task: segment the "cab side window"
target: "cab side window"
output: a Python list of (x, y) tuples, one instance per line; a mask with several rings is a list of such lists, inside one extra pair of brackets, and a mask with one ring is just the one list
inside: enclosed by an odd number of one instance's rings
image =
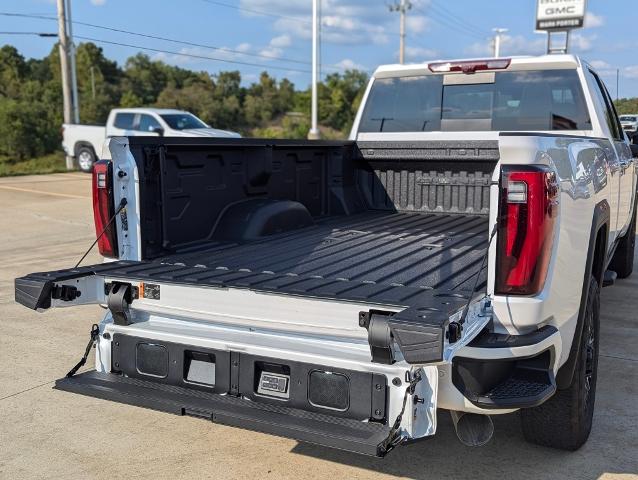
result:
[(142, 131), (149, 132), (153, 131), (158, 128), (161, 128), (161, 126), (155, 118), (150, 115), (146, 114), (140, 114), (139, 122), (138, 123), (137, 130)]
[(597, 87), (594, 91), (605, 109), (605, 118), (609, 128), (611, 136), (616, 140), (622, 141), (624, 138), (624, 134), (616, 113), (615, 108), (605, 86), (597, 74), (590, 70), (588, 71), (594, 79)]
[(133, 129), (135, 114), (133, 113), (117, 113), (113, 123), (114, 127), (121, 129), (128, 130)]

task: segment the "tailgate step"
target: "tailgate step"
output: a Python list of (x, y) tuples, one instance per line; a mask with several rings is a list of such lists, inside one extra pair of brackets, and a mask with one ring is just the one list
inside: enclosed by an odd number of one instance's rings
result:
[(55, 383), (56, 389), (127, 404), (176, 414), (208, 419), (216, 423), (258, 431), (363, 454), (377, 456), (386, 455), (382, 446), (391, 431), (388, 426), (372, 422), (363, 422), (279, 406), (261, 404), (244, 399), (227, 395), (222, 395), (126, 377), (114, 374), (91, 371), (69, 378), (62, 378)]

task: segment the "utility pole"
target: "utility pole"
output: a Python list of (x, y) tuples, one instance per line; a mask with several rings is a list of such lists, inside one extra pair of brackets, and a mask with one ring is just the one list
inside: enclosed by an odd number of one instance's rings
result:
[(617, 68), (616, 71), (616, 101), (620, 100), (619, 99), (619, 83), (620, 73), (620, 69)]
[(95, 100), (96, 93), (95, 92), (95, 83), (94, 66), (91, 66), (90, 69), (91, 82), (92, 96), (93, 100)]
[(311, 111), (311, 127), (308, 133), (308, 139), (312, 140), (316, 140), (320, 138), (320, 132), (318, 128), (318, 53), (318, 2), (321, 0), (313, 0), (312, 5), (312, 78)]
[(405, 35), (406, 37), (405, 26), (406, 12), (412, 8), (411, 0), (400, 0), (399, 2), (389, 6), (390, 12), (394, 12), (396, 11), (400, 13), (400, 40), (399, 61), (400, 65), (405, 63)]
[(492, 29), (495, 34), (494, 39), (494, 57), (496, 58), (500, 57), (501, 37), (501, 35), (509, 31), (505, 28), (494, 28)]
[[(73, 123), (72, 106), (72, 93), (70, 81), (70, 75), (68, 61), (68, 41), (66, 29), (67, 23), (66, 23), (65, 0), (57, 0), (58, 22), (58, 37), (61, 72), (61, 78), (63, 93), (63, 115), (64, 123)], [(66, 156), (66, 167), (70, 170), (74, 168), (72, 156)]]
[(79, 99), (77, 83), (76, 58), (76, 49), (73, 38), (72, 27), (72, 21), (71, 0), (66, 0), (66, 12), (67, 30), (69, 53), (70, 63), (71, 81), (72, 95), (73, 115), (74, 123), (78, 124), (80, 123), (79, 112)]

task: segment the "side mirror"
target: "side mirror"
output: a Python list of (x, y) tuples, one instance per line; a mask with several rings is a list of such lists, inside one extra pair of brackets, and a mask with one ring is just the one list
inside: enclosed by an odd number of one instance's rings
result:
[(152, 132), (158, 134), (160, 137), (164, 135), (164, 130), (163, 128), (158, 126), (159, 127), (153, 127), (149, 130)]
[[(630, 147), (631, 151), (634, 158), (638, 158), (638, 144), (632, 143), (631, 142)], [(636, 138), (635, 136), (634, 139)]]

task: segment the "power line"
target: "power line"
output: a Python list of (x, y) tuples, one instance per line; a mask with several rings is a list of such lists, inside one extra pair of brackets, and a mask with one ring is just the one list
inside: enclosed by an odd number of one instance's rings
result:
[[(268, 60), (281, 61), (288, 63), (294, 63), (304, 65), (310, 65), (310, 62), (294, 59), (248, 52), (222, 47), (171, 38), (150, 34), (139, 33), (118, 28), (105, 26), (75, 20), (71, 23), (78, 25), (146, 38), (179, 44), (198, 47), (241, 55), (263, 58)], [(126, 46), (164, 53), (168, 53), (181, 56), (206, 59), (249, 66), (254, 66), (307, 73), (311, 71), (296, 68), (253, 63), (244, 61), (225, 59), (181, 52), (168, 51), (149, 47), (144, 47), (114, 42), (105, 40), (93, 40), (89, 37), (75, 35), (76, 38), (103, 43)], [(58, 21), (55, 17), (43, 15), (6, 12), (0, 12), (0, 16), (41, 19), (45, 20)], [(342, 71), (346, 68), (335, 65), (322, 65), (322, 67), (334, 70)]]
[(435, 0), (432, 0), (432, 3), (428, 6), (440, 14), (447, 17), (452, 21), (457, 23), (463, 27), (480, 35), (485, 35), (489, 33), (482, 28), (460, 17), (447, 8), (440, 4), (435, 2)]
[(288, 71), (292, 71), (304, 73), (311, 73), (310, 70), (305, 70), (294, 68), (253, 63), (208, 56), (195, 54), (191, 54), (143, 46), (112, 41), (90, 37), (75, 35), (76, 38), (93, 42), (121, 46), (159, 53), (163, 53), (185, 57), (192, 58), (209, 60), (241, 65), (250, 66), (268, 69), (274, 69)]
[(421, 14), (435, 19), (445, 26), (461, 34), (482, 40), (486, 37), (490, 35), (488, 32), (481, 30), (462, 20), (448, 10), (444, 11), (440, 5), (431, 4), (428, 6), (429, 12), (425, 11), (419, 7), (413, 7)]
[(59, 35), (56, 33), (34, 32), (14, 31), (13, 31), (0, 31), (0, 35), (34, 35), (42, 37), (56, 37)]
[(302, 18), (277, 14), (270, 12), (266, 12), (258, 10), (251, 9), (214, 0), (201, 0), (207, 3), (233, 9), (240, 11), (257, 15), (272, 17), (277, 18), (281, 18), (291, 20), (310, 25), (312, 25), (312, 22), (308, 20)]
[[(72, 23), (78, 25), (120, 33), (169, 42), (221, 51), (248, 56), (263, 58), (307, 65), (310, 65), (310, 62), (282, 57), (273, 56), (241, 51), (224, 47), (220, 47), (211, 45), (203, 44), (155, 35), (129, 31), (118, 28), (105, 26), (79, 21), (73, 21)], [(2, 16), (30, 18), (56, 21), (54, 17), (39, 15), (0, 12)]]
[(455, 23), (442, 16), (440, 16), (433, 12), (429, 13), (429, 14), (419, 8), (415, 8), (415, 10), (427, 16), (434, 18), (439, 22), (445, 26), (457, 32), (458, 33), (478, 39), (484, 40), (485, 36), (468, 30), (457, 23)]
[[(296, 17), (251, 9), (214, 0), (202, 0), (203, 2), (236, 10), (257, 15), (290, 20), (305, 24), (312, 27), (312, 22), (301, 17)], [(352, 30), (332, 25), (327, 25), (322, 23), (321, 27), (341, 31), (349, 32)], [(385, 32), (384, 34), (398, 36), (398, 33)], [(364, 27), (360, 27), (356, 30), (366, 30)]]

